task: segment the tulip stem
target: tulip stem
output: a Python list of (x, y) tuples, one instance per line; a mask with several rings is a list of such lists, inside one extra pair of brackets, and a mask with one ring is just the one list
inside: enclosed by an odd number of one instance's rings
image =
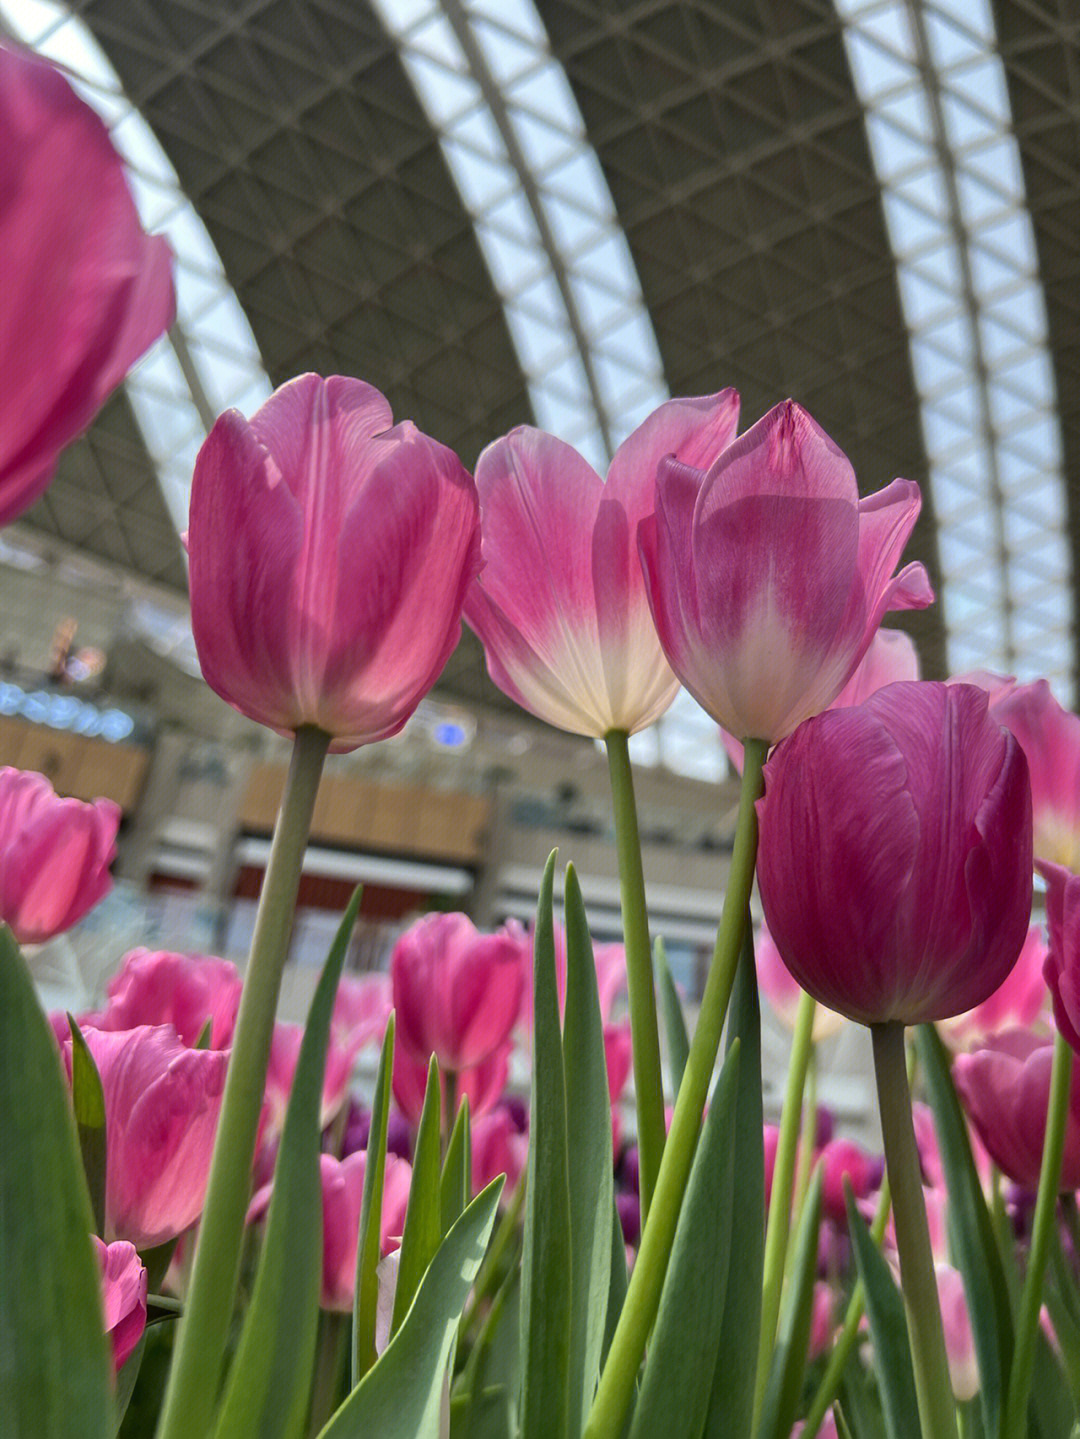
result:
[[(794, 1184), (794, 1194), (792, 1211), (794, 1226), (797, 1232), (805, 1203), (812, 1173), (817, 1131), (817, 1078), (818, 1074), (817, 1047), (816, 1042), (811, 1049), (807, 1072), (802, 1113), (802, 1119)], [(789, 1245), (787, 1260), (785, 1264), (785, 1277), (790, 1267), (794, 1252)]]
[(611, 730), (605, 737), (612, 793), (626, 960), (634, 1079), (638, 1125), (641, 1224), (646, 1221), (665, 1144), (665, 1120), (657, 1012), (648, 919), (636, 805), (626, 730)]
[(346, 1354), (350, 1335), (350, 1316), (346, 1313), (320, 1310), (316, 1359), (307, 1434), (311, 1436), (318, 1435), (337, 1408), (343, 1393)]
[(774, 1350), (790, 1227), (794, 1173), (802, 1113), (802, 1102), (807, 1072), (813, 1048), (812, 1030), (816, 1009), (815, 999), (804, 991), (800, 997), (779, 1132), (767, 1220), (761, 1322), (758, 1348), (752, 1433), (757, 1434)]
[[(860, 1278), (853, 1288), (841, 1330), (835, 1341), (820, 1384), (812, 1402), (801, 1435), (801, 1439), (815, 1439), (828, 1410), (835, 1398), (852, 1351), (858, 1339), (861, 1322), (865, 1311), (865, 1289)], [(879, 1192), (878, 1205), (869, 1230), (875, 1244), (880, 1247), (891, 1206), (889, 1184), (886, 1176)]]
[(949, 1375), (941, 1313), (923, 1193), (921, 1166), (914, 1133), (905, 1052), (904, 1025), (898, 1021), (870, 1025), (886, 1165), (893, 1202), (894, 1220), (903, 1296), (908, 1325), (919, 1414), (924, 1439), (957, 1439), (956, 1409)]
[(1017, 1317), (1016, 1339), (1009, 1381), (1003, 1439), (1024, 1439), (1028, 1432), (1027, 1417), (1045, 1274), (1053, 1230), (1056, 1223), (1057, 1205), (1070, 1103), (1073, 1051), (1061, 1033), (1057, 1031), (1055, 1038), (1048, 1110), (1038, 1192), (1023, 1292)]
[(755, 806), (763, 787), (762, 771), (768, 747), (765, 741), (747, 740), (740, 802), (733, 853), (713, 957), (648, 1216), (624, 1302), (582, 1439), (620, 1439), (646, 1343), (656, 1314), (683, 1197), (695, 1153), (703, 1114), (743, 940), (756, 860), (758, 827)]
[(287, 955), (302, 864), (324, 760), (332, 737), (319, 729), (307, 726), (298, 729), (261, 892), (236, 1026), (185, 1314), (180, 1326), (157, 1434), (158, 1439), (181, 1439), (210, 1432), (235, 1297), (244, 1220), (250, 1195), (252, 1164), (282, 970)]

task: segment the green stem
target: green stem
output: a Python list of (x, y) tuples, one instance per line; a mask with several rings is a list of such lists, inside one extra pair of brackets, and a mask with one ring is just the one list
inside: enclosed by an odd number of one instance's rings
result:
[(236, 1025), (185, 1315), (181, 1321), (159, 1426), (157, 1439), (181, 1439), (210, 1432), (237, 1283), (241, 1239), (250, 1191), (252, 1162), (282, 970), (287, 954), (303, 858), (322, 769), (331, 736), (313, 727), (302, 727), (297, 733), (258, 907), (249, 960)]
[(350, 1316), (346, 1313), (321, 1310), (319, 1316), (319, 1327), (310, 1412), (307, 1432), (310, 1437), (318, 1435), (338, 1406), (343, 1387), (346, 1354), (350, 1328)]
[(747, 740), (739, 811), (732, 859), (713, 958), (648, 1217), (626, 1295), (582, 1439), (620, 1439), (648, 1335), (655, 1317), (683, 1197), (696, 1148), (700, 1126), (742, 944), (756, 860), (757, 828), (755, 802), (762, 792), (762, 769), (768, 749), (765, 741)]
[[(852, 1292), (841, 1330), (835, 1341), (823, 1376), (807, 1415), (801, 1439), (814, 1439), (830, 1406), (836, 1398), (845, 1368), (858, 1339), (860, 1326), (865, 1310), (865, 1291), (862, 1281), (858, 1280)], [(887, 1178), (882, 1181), (877, 1208), (870, 1230), (874, 1243), (880, 1246), (890, 1210), (890, 1192)]]
[[(801, 1218), (812, 1173), (817, 1131), (817, 1079), (818, 1075), (817, 1046), (815, 1042), (811, 1048), (807, 1073), (794, 1186), (793, 1214), (796, 1231)], [(789, 1248), (789, 1262), (792, 1253)]]
[(1023, 1439), (1027, 1434), (1027, 1415), (1044, 1282), (1052, 1230), (1056, 1222), (1056, 1211), (1069, 1110), (1073, 1057), (1072, 1050), (1059, 1031), (1055, 1039), (1046, 1130), (1030, 1250), (1021, 1301), (1017, 1319), (1016, 1339), (1009, 1381), (1003, 1439)]
[(817, 1003), (805, 990), (800, 998), (790, 1059), (773, 1175), (766, 1232), (761, 1326), (757, 1359), (752, 1433), (757, 1434), (775, 1344), (790, 1226), (795, 1160), (798, 1146), (804, 1086), (813, 1045), (812, 1032)]
[(611, 730), (605, 737), (612, 793), (626, 960), (639, 1150), (641, 1223), (646, 1221), (665, 1144), (665, 1115), (657, 1013), (647, 909), (635, 797), (626, 730)]
[(894, 1219), (902, 1289), (908, 1325), (919, 1413), (924, 1439), (957, 1439), (956, 1412), (947, 1362), (941, 1313), (922, 1188), (921, 1166), (915, 1140), (905, 1056), (904, 1025), (895, 1021), (871, 1026), (877, 1090), (887, 1170), (893, 1197)]

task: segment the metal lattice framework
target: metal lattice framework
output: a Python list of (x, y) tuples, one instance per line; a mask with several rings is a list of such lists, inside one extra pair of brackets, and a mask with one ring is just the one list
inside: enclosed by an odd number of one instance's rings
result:
[[(131, 163), (146, 222), (171, 234), (179, 259), (179, 326), (65, 461), (59, 480), (28, 522), (171, 585), (182, 583), (182, 563), (165, 521), (182, 510), (185, 472), (210, 415), (230, 403), (250, 411), (273, 383), (306, 368), (361, 374), (471, 463), (485, 441), (529, 419), (563, 435), (602, 470), (614, 446), (664, 395), (740, 387), (747, 421), (791, 392), (847, 450), (867, 491), (901, 473), (922, 483), (927, 504), (910, 551), (927, 562), (943, 604), (910, 620), (929, 674), (981, 665), (1052, 677), (1064, 699), (1075, 666), (1072, 588), (1080, 528), (1071, 484), (1080, 453), (1076, 211), (1080, 205), (1080, 26), (1049, 0), (998, 0), (994, 8), (948, 0), (541, 0), (253, 0), (221, 7), (204, 0), (0, 0), (7, 26), (82, 71)], [(707, 728), (673, 724), (641, 745), (652, 757), (714, 767)], [(493, 698), (471, 637), (455, 657), (444, 684), (461, 698)], [(77, 25), (101, 48), (88, 71)]]

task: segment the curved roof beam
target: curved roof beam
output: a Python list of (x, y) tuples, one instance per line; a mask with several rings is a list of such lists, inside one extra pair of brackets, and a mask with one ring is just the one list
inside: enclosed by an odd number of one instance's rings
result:
[(1066, 690), (1072, 675), (1071, 569), (1063, 522), (1065, 503), (1062, 445), (1042, 286), (1006, 86), (988, 0), (835, 0), (857, 93), (866, 109), (868, 134), (896, 260), (939, 528), (949, 665), (954, 673), (987, 667), (1028, 679), (1044, 675)]
[(25, 45), (63, 66), (83, 98), (102, 116), (125, 163), (138, 212), (146, 229), (167, 235), (176, 256), (177, 318), (169, 332), (145, 355), (125, 381), (126, 392), (154, 466), (164, 501), (178, 532), (186, 531), (191, 479), (197, 451), (218, 413), (233, 406), (250, 415), (269, 395), (272, 389), (248, 321), (228, 281), (216, 249), (153, 132), (128, 99), (116, 73), (85, 23), (57, 0), (0, 0), (0, 24)]

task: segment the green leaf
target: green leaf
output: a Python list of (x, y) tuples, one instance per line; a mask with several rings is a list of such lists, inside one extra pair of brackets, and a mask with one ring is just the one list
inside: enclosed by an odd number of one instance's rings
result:
[(795, 1242), (790, 1284), (781, 1318), (777, 1342), (764, 1403), (760, 1434), (775, 1439), (789, 1439), (798, 1411), (802, 1392), (811, 1329), (814, 1288), (817, 1266), (822, 1194), (822, 1171), (819, 1165), (813, 1176), (803, 1209)]
[(440, 1185), (441, 1235), (447, 1233), (468, 1203), (471, 1180), (470, 1130), (467, 1095), (463, 1095), (451, 1135), (444, 1161)]
[(1076, 1414), (1067, 1382), (1057, 1357), (1053, 1351), (1045, 1333), (1040, 1326), (1036, 1336), (1033, 1376), (1029, 1406), (1029, 1432), (1033, 1439), (1055, 1439), (1069, 1432), (1076, 1418)]
[(628, 1283), (625, 1241), (621, 1221), (613, 1196), (611, 1208), (612, 1237), (611, 1242), (611, 1259), (605, 1320), (605, 1328), (601, 1350), (601, 1371), (605, 1362), (626, 1296)]
[(437, 1439), (447, 1364), (463, 1305), (482, 1261), (495, 1216), (504, 1179), (498, 1177), (471, 1203), (448, 1233), (428, 1267), (409, 1312), (386, 1349), (321, 1432), (320, 1439)]
[(1072, 1396), (1074, 1409), (1080, 1414), (1080, 1329), (1056, 1286), (1048, 1286), (1044, 1292), (1044, 1299), (1061, 1352), (1062, 1368)]
[(399, 1329), (442, 1238), (440, 1182), (441, 1091), (438, 1063), (434, 1055), (430, 1059), (424, 1103), (417, 1135), (409, 1194), (403, 1231), (391, 1328), (391, 1336)]
[(874, 1244), (864, 1221), (856, 1209), (850, 1183), (845, 1179), (848, 1226), (859, 1274), (865, 1289), (867, 1314), (875, 1351), (875, 1371), (879, 1384), (888, 1439), (920, 1439), (920, 1426), (907, 1325), (901, 1296), (885, 1258)]
[(1008, 1286), (990, 1215), (974, 1163), (966, 1124), (953, 1084), (948, 1054), (933, 1025), (919, 1025), (914, 1036), (934, 1119), (949, 1198), (948, 1223), (952, 1251), (963, 1280), (981, 1381), (980, 1397), (987, 1434), (996, 1435), (1001, 1424), (1007, 1382), (1012, 1362), (1014, 1334)]
[(105, 1233), (107, 1163), (105, 1102), (102, 1083), (96, 1063), (75, 1019), (69, 1011), (67, 1016), (72, 1042), (72, 1099), (79, 1145), (94, 1221), (94, 1232), (103, 1238)]
[(373, 1099), (360, 1215), (353, 1323), (351, 1380), (354, 1387), (375, 1362), (375, 1336), (378, 1290), (377, 1269), (381, 1254), (381, 1217), (386, 1161), (387, 1136), (395, 1037), (395, 1015), (390, 1013), (378, 1067)]
[(698, 1439), (707, 1416), (723, 1321), (734, 1189), (734, 1130), (740, 1047), (736, 1042), (730, 1049), (714, 1091), (685, 1192), (629, 1439)]
[(727, 1047), (729, 1054), (735, 1038), (740, 1040), (740, 1057), (734, 1133), (734, 1171), (738, 1177), (739, 1199), (732, 1216), (729, 1266), (719, 1352), (703, 1439), (731, 1439), (751, 1433), (756, 1361), (761, 1320), (765, 1217), (760, 1017), (751, 928), (749, 920), (729, 1010)]
[(292, 1439), (304, 1432), (317, 1338), (323, 1248), (320, 1161), (320, 1108), (332, 1012), (339, 979), (362, 896), (357, 887), (343, 916), (310, 1006), (276, 1163), (266, 1231), (251, 1299), (228, 1378), (215, 1432), (217, 1439), (242, 1439), (256, 1433), (263, 1439)]
[(833, 1413), (837, 1429), (838, 1439), (853, 1439), (853, 1436), (844, 1413), (839, 1403), (833, 1405)]
[(663, 939), (658, 937), (654, 943), (655, 965), (659, 983), (661, 1006), (664, 1021), (671, 1081), (674, 1092), (678, 1092), (689, 1053), (689, 1039), (682, 1006), (666, 955)]
[(552, 902), (555, 859), (554, 851), (545, 866), (539, 897), (534, 946), (534, 1008), (533, 1071), (522, 1268), (521, 1311), (522, 1380), (519, 1439), (566, 1439), (569, 1429), (569, 1384), (572, 1295), (569, 1176), (563, 1054), (556, 983)]
[(8, 928), (0, 925), (0, 1113), (4, 1114), (0, 1177), (0, 1433), (7, 1439), (111, 1439), (114, 1429), (109, 1348), (104, 1334), (100, 1271), (90, 1240), (93, 1222), (70, 1099), (53, 1032), (40, 1007), (26, 963)]
[(580, 886), (573, 865), (567, 865), (565, 883), (567, 951), (566, 1006), (563, 1039), (567, 1155), (575, 1156), (568, 1168), (570, 1208), (571, 1327), (568, 1412), (571, 1432), (576, 1432), (585, 1421), (598, 1379), (611, 1269), (611, 1214), (613, 1191), (611, 1104), (593, 950)]
[[(518, 1325), (520, 1271), (515, 1263), (507, 1274), (493, 1300), (454, 1393), (460, 1406), (451, 1416), (451, 1439), (511, 1439), (514, 1434), (520, 1371), (520, 1347)], [(502, 1395), (501, 1405), (494, 1405), (489, 1397), (493, 1389)]]

